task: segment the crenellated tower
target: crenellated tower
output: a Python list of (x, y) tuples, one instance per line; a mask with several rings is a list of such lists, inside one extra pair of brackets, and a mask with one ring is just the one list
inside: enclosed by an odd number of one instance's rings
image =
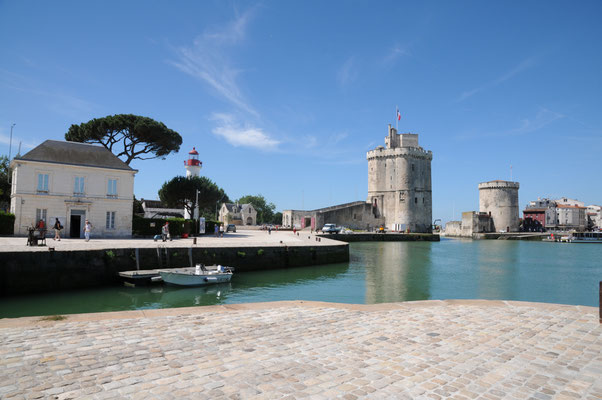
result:
[(379, 146), (367, 153), (368, 167), (368, 202), (372, 203), (374, 216), (384, 218), (388, 229), (397, 231), (426, 232), (432, 232), (432, 206), (431, 171), (432, 152), (424, 150), (418, 143), (418, 135), (409, 133), (398, 134), (396, 129), (388, 125), (388, 134), (385, 140), (385, 147)]

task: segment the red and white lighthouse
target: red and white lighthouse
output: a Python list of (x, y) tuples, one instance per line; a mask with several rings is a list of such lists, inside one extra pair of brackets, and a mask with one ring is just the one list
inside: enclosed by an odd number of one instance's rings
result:
[(199, 155), (193, 146), (192, 152), (190, 150), (188, 159), (184, 161), (184, 163), (186, 170), (186, 177), (196, 176), (197, 178), (200, 174), (200, 171), (202, 167), (202, 162), (198, 159)]

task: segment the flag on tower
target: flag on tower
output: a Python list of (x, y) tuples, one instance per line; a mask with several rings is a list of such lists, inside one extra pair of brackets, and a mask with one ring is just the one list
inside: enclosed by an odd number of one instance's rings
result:
[(398, 122), (401, 118), (401, 115), (398, 108), (397, 107), (396, 115)]

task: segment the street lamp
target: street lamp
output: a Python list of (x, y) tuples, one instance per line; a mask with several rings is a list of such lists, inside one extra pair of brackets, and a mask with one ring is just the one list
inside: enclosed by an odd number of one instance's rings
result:
[(9, 145), (9, 155), (8, 157), (10, 163), (11, 154), (12, 144), (12, 139), (13, 129), (16, 124), (17, 123), (13, 123), (11, 126), (10, 136)]

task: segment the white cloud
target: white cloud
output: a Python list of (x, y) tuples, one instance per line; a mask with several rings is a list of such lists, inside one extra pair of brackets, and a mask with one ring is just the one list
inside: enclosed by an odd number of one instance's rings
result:
[(340, 67), (337, 73), (337, 80), (340, 86), (345, 86), (351, 83), (357, 79), (358, 75), (358, 69), (356, 65), (355, 57), (351, 56), (353, 57), (348, 58), (344, 64)]
[(204, 82), (216, 91), (218, 95), (222, 97), (237, 107), (257, 117), (257, 111), (249, 104), (240, 90), (237, 81), (241, 71), (233, 66), (226, 51), (228, 47), (236, 46), (246, 39), (246, 29), (252, 15), (252, 10), (249, 10), (221, 29), (213, 31), (206, 31), (195, 39), (192, 46), (176, 48), (177, 61), (169, 61), (175, 67), (198, 80)]
[(480, 92), (493, 88), (510, 79), (522, 72), (534, 66), (536, 61), (535, 57), (531, 57), (522, 61), (517, 65), (513, 68), (494, 80), (471, 90), (466, 91), (461, 94), (456, 101), (459, 102), (463, 101), (472, 96)]
[(395, 63), (398, 58), (402, 57), (407, 57), (411, 55), (407, 48), (402, 46), (398, 44), (396, 44), (389, 52), (384, 58), (383, 61), (385, 65), (390, 65)]
[(512, 130), (507, 133), (517, 135), (524, 134), (536, 131), (541, 129), (557, 120), (565, 117), (564, 115), (550, 110), (543, 107), (542, 106), (534, 117), (522, 119), (519, 127)]
[(470, 140), (478, 138), (493, 137), (518, 136), (527, 134), (538, 131), (560, 119), (566, 118), (565, 115), (548, 109), (544, 107), (540, 107), (536, 114), (530, 117), (521, 119), (519, 122), (517, 127), (503, 131), (493, 132), (483, 132), (460, 135), (456, 137), (461, 140)]
[(214, 113), (210, 119), (217, 122), (217, 126), (213, 128), (212, 132), (217, 136), (222, 138), (235, 147), (249, 147), (267, 151), (273, 151), (277, 149), (280, 142), (272, 138), (260, 128), (247, 125), (243, 126), (230, 114), (220, 113)]

